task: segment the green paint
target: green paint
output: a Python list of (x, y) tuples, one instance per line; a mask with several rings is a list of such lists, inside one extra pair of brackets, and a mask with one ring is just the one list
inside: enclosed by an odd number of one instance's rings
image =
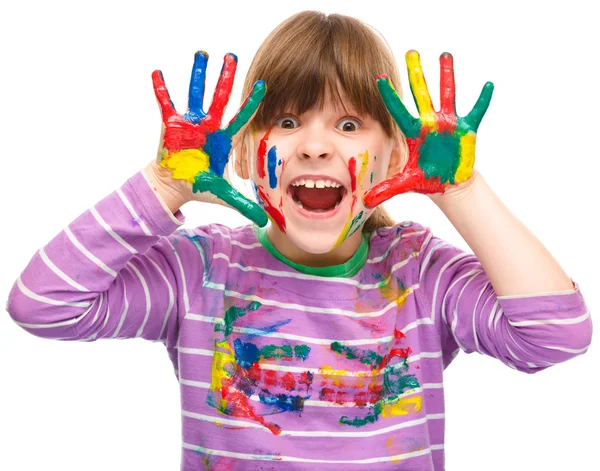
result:
[(230, 122), (225, 131), (231, 138), (240, 131), (243, 126), (245, 126), (256, 111), (266, 93), (267, 87), (265, 81), (259, 80), (254, 84), (253, 88), (248, 97), (234, 118)]
[(233, 324), (237, 319), (246, 315), (248, 311), (254, 311), (258, 309), (261, 305), (258, 301), (253, 301), (244, 308), (232, 306), (225, 312), (224, 320), (224, 324), (216, 324), (214, 328), (215, 332), (220, 331), (224, 331), (225, 339), (232, 333), (233, 329)]
[(368, 365), (373, 369), (377, 368), (383, 358), (375, 352), (371, 350), (366, 350), (345, 346), (339, 342), (336, 341), (331, 344), (331, 350), (340, 355), (345, 355), (346, 358), (350, 360), (357, 359), (362, 363)]
[(353, 230), (352, 231), (353, 226), (361, 219), (363, 215), (363, 211), (361, 210), (357, 215), (356, 217), (352, 219), (351, 223), (348, 229), (348, 232), (345, 238), (347, 239), (349, 237), (361, 226), (355, 226), (357, 227)]
[(295, 345), (292, 349), (292, 345), (265, 345), (259, 352), (259, 358), (264, 359), (291, 359), (295, 358), (305, 361), (311, 350), (309, 346), (303, 344), (301, 345)]
[(405, 136), (410, 139), (418, 138), (422, 125), (419, 119), (414, 118), (408, 111), (401, 100), (393, 86), (387, 77), (382, 77), (377, 80), (378, 88), (386, 107), (395, 121), (398, 125)]
[(469, 114), (463, 118), (468, 128), (469, 128), (476, 132), (489, 106), (492, 97), (494, 86), (492, 82), (486, 82), (475, 105)]
[(346, 416), (342, 416), (340, 419), (340, 424), (353, 426), (358, 428), (368, 424), (371, 424), (377, 421), (383, 409), (382, 401), (378, 401), (374, 406), (369, 408), (371, 412), (364, 417), (357, 417), (350, 419)]
[(307, 359), (311, 349), (308, 345), (307, 345), (301, 344), (303, 345), (298, 345), (294, 346), (294, 353), (296, 357), (296, 358), (300, 359), (305, 360)]
[(267, 345), (260, 350), (259, 355), (260, 358), (269, 359), (293, 359), (293, 354), (292, 347), (289, 345)]
[(225, 179), (220, 177), (214, 173), (207, 171), (198, 173), (195, 178), (195, 182), (193, 185), (193, 192), (203, 192), (208, 191), (247, 217), (260, 227), (264, 227), (268, 223), (268, 218), (265, 211), (259, 205), (245, 197), (231, 186)]
[(418, 164), (425, 174), (426, 178), (439, 177), (442, 184), (449, 182), (455, 185), (455, 174), (460, 163), (460, 136), (458, 132), (453, 134), (445, 133), (428, 133), (422, 145)]
[(370, 177), (370, 182), (373, 183), (374, 173), (375, 172), (371, 172)]

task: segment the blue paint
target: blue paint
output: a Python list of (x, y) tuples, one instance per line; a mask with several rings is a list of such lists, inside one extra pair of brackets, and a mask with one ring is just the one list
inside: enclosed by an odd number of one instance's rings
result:
[(259, 351), (258, 347), (254, 344), (250, 343), (244, 343), (239, 339), (235, 339), (234, 344), (234, 349), (236, 362), (241, 368), (247, 369), (251, 367), (254, 363), (258, 362), (259, 356)]
[(190, 82), (188, 98), (188, 107), (189, 111), (182, 117), (187, 121), (197, 124), (207, 115), (203, 110), (203, 102), (205, 87), (206, 68), (208, 59), (208, 54), (204, 51), (197, 51), (194, 57), (194, 63)]
[(218, 177), (223, 177), (224, 170), (229, 158), (232, 145), (232, 139), (224, 131), (220, 130), (206, 135), (206, 142), (204, 146), (203, 151), (210, 156), (210, 168)]
[(259, 399), (261, 403), (277, 407), (281, 411), (302, 411), (305, 400), (310, 398), (310, 395), (305, 398), (297, 395), (293, 396), (284, 394), (272, 394), (265, 390), (263, 390), (259, 395)]
[(252, 187), (255, 199), (259, 206), (264, 209), (264, 203), (260, 197), (259, 196), (258, 192), (258, 188), (255, 182), (253, 180), (252, 182)]
[(271, 189), (275, 189), (277, 186), (277, 180), (276, 171), (277, 163), (276, 146), (274, 146), (269, 149), (267, 159), (267, 164), (269, 176), (269, 184)]

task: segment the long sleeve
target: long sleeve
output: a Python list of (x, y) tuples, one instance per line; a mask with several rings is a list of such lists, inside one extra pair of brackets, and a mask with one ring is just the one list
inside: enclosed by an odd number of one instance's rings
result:
[(592, 327), (590, 314), (578, 286), (569, 291), (519, 296), (497, 296), (482, 266), (475, 255), (466, 253), (433, 235), (427, 229), (420, 249), (419, 296), (435, 323), (441, 336), (444, 365), (448, 365), (460, 350), (470, 353), (477, 352), (497, 358), (510, 367), (528, 373), (533, 373), (569, 359), (586, 351), (591, 341)]
[[(176, 249), (178, 238), (172, 233), (185, 222), (180, 210), (174, 216), (151, 187), (142, 170), (127, 180), (122, 186), (82, 214), (35, 254), (16, 281), (9, 295), (6, 309), (19, 325), (36, 336), (65, 340), (94, 340), (102, 338), (129, 338), (140, 337), (155, 341), (174, 341), (178, 327), (178, 286), (183, 278), (182, 258)], [(194, 260), (189, 260), (197, 270), (203, 271), (203, 257), (196, 251)]]

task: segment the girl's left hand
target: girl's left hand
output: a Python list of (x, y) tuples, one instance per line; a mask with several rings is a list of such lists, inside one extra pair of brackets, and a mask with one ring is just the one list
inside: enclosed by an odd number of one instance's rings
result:
[(466, 181), (471, 177), (474, 171), (476, 132), (490, 102), (494, 86), (490, 81), (485, 84), (477, 102), (469, 114), (464, 117), (457, 117), (455, 106), (455, 87), (452, 55), (444, 52), (440, 57), (440, 85), (441, 109), (437, 113), (433, 108), (421, 66), (418, 52), (413, 50), (406, 53), (406, 59), (411, 90), (421, 118), (416, 119), (408, 112), (387, 76), (381, 75), (378, 79), (378, 86), (385, 105), (407, 140), (409, 154), (407, 163), (401, 172), (379, 183), (365, 194), (364, 200), (367, 207), (372, 208), (395, 195), (408, 192), (428, 194), (443, 193), (449, 188)]

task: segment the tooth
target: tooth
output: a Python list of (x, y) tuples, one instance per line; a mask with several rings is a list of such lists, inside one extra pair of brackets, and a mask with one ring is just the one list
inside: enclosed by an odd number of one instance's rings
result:
[(330, 180), (326, 180), (325, 183), (325, 187), (330, 187), (332, 186), (332, 182)]
[(304, 184), (306, 188), (313, 188), (315, 187), (315, 183), (314, 180), (306, 179), (308, 180), (304, 181)]
[(295, 202), (298, 207), (303, 208), (303, 207), (302, 203), (298, 200), (295, 201)]
[(340, 203), (341, 202), (337, 202), (335, 205), (334, 209), (338, 207)]
[(325, 188), (325, 181), (323, 180), (317, 180), (316, 183), (316, 188)]
[(305, 183), (305, 179), (301, 179), (300, 181), (299, 179), (298, 185), (302, 185), (302, 187)]

